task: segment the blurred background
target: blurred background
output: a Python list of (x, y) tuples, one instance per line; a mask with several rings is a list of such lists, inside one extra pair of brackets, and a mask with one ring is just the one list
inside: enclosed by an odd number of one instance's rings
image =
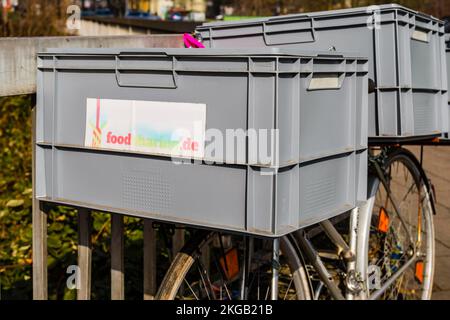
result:
[[(1, 24), (1, 36), (24, 36), (57, 35), (68, 33), (82, 35), (94, 35), (137, 33), (158, 33), (187, 32), (192, 31), (196, 24), (209, 20), (233, 20), (244, 19), (248, 17), (269, 16), (294, 13), (339, 9), (388, 3), (393, 1), (377, 0), (75, 0), (1, 0), (2, 7)], [(408, 7), (443, 19), (450, 17), (450, 0), (398, 0), (397, 3)], [(68, 9), (70, 5), (77, 5), (80, 9), (79, 15), (82, 19), (81, 27), (76, 30), (66, 30), (65, 26), (68, 15)]]
[[(1, 0), (0, 37), (83, 35), (164, 34), (190, 32), (200, 23), (212, 20), (235, 20), (253, 17), (346, 8), (389, 3), (393, 1), (365, 0), (131, 0), (127, 1), (115, 0)], [(0, 97), (0, 299), (32, 299), (31, 267), (32, 263), (31, 244), (31, 194), (31, 110), (35, 100), (30, 96)], [(69, 290), (66, 285), (66, 267), (77, 262), (77, 224), (75, 211), (67, 208), (59, 208), (50, 212), (48, 229), (49, 299), (75, 299), (77, 290)], [(110, 290), (109, 257), (110, 215), (96, 212), (93, 218), (93, 278), (92, 299), (109, 299)], [(135, 218), (126, 218), (125, 266), (127, 299), (142, 299), (142, 220)], [(450, 18), (450, 0), (398, 0), (399, 4), (445, 19)], [(442, 194), (440, 208), (450, 217), (450, 206), (448, 194), (449, 180), (442, 181)], [(167, 267), (169, 253), (162, 251), (158, 257), (159, 279)], [(158, 233), (158, 241), (170, 246), (171, 228)], [(81, 18), (79, 28), (68, 28), (69, 17)], [(450, 255), (450, 239), (441, 242), (441, 253)], [(445, 259), (444, 265), (438, 266), (437, 273), (449, 273), (449, 259)], [(448, 160), (447, 151), (439, 156)], [(434, 178), (442, 178), (437, 171)], [(441, 170), (450, 170), (449, 165)], [(1, 65), (0, 71), (8, 67)], [(449, 284), (443, 283), (439, 288)]]

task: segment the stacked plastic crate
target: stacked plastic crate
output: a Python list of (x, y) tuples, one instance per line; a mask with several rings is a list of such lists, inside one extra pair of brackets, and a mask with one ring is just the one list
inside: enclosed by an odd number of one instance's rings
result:
[(369, 139), (373, 143), (426, 139), (439, 136), (448, 132), (447, 84), (444, 63), (444, 23), (435, 18), (397, 5), (391, 4), (361, 8), (319, 12), (233, 22), (207, 23), (197, 28), (198, 36), (207, 47), (217, 48), (236, 47), (258, 47), (271, 46), (313, 50), (334, 50), (355, 53), (369, 57), (370, 67), (371, 93), (369, 97)]
[[(446, 92), (449, 92), (450, 90), (450, 34), (446, 34), (446, 60), (447, 80), (447, 85), (449, 86), (449, 90)], [(448, 95), (448, 103), (449, 111), (450, 109), (450, 95)], [(447, 139), (450, 139), (450, 132), (448, 133), (447, 134)], [(450, 124), (450, 111), (449, 112), (449, 126)]]

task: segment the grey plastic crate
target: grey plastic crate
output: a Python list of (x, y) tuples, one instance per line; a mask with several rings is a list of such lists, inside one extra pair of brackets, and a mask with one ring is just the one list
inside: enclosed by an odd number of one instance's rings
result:
[[(446, 40), (446, 50), (445, 48), (446, 54), (446, 69), (447, 79), (448, 91), (450, 91), (450, 35), (448, 34), (447, 33), (445, 38)], [(450, 95), (448, 101), (450, 102)]]
[[(449, 111), (448, 114), (448, 122), (450, 125), (450, 93), (449, 95), (450, 89), (450, 35), (448, 34), (446, 34), (445, 38), (446, 42), (446, 46), (445, 55), (447, 62), (447, 84), (449, 87), (447, 91), (447, 98)], [(450, 138), (450, 133), (448, 133), (446, 137), (446, 138)]]
[[(144, 49), (132, 51), (106, 50), (51, 50), (38, 56), (38, 71), (36, 147), (36, 196), (40, 200), (153, 218), (159, 220), (268, 236), (278, 236), (339, 214), (356, 206), (357, 202), (365, 199), (367, 172), (367, 127), (356, 123), (366, 123), (367, 107), (367, 59), (337, 55), (294, 54), (288, 50), (271, 49), (233, 50)], [(229, 129), (280, 128), (280, 164), (271, 168), (239, 158), (219, 165), (196, 161), (192, 164), (175, 164), (168, 156), (131, 151), (102, 149), (85, 146), (86, 114), (86, 99), (92, 97), (107, 99), (194, 103), (206, 103), (206, 128)], [(337, 75), (339, 89), (309, 89), (312, 79)]]
[(448, 109), (441, 97), (447, 89), (447, 80), (445, 75), (444, 40), (444, 24), (437, 19), (398, 5), (386, 5), (331, 11), (317, 12), (233, 22), (222, 22), (206, 23), (196, 29), (205, 46), (215, 48), (248, 47), (261, 47), (270, 46), (296, 48), (302, 50), (334, 50), (354, 53), (369, 57), (370, 64), (369, 77), (374, 81), (375, 90), (369, 97), (369, 137), (400, 139), (404, 137), (434, 135), (448, 131)]
[(356, 157), (357, 168), (356, 175), (356, 186), (357, 194), (356, 199), (358, 207), (362, 205), (366, 202), (367, 198), (368, 174), (368, 165), (369, 167), (368, 158), (368, 149), (361, 149), (356, 151)]
[[(264, 163), (261, 159), (248, 159), (246, 152), (237, 154), (231, 159), (225, 157), (226, 153), (209, 155), (206, 160), (231, 164), (246, 164), (262, 166), (285, 166), (367, 147), (367, 128), (364, 124), (367, 117), (367, 60), (363, 58), (347, 57), (337, 54), (294, 54), (291, 49), (265, 49), (235, 50), (225, 49), (195, 50), (173, 49), (154, 49), (130, 51), (110, 50), (74, 51), (70, 54), (63, 50), (39, 55), (38, 63), (40, 84), (48, 93), (48, 98), (44, 93), (44, 107), (37, 117), (46, 123), (40, 123), (38, 137), (40, 141), (75, 146), (84, 146), (84, 132), (86, 113), (85, 107), (87, 98), (127, 99), (131, 100), (206, 103), (206, 129), (218, 129), (225, 138), (227, 129), (279, 129), (279, 162)], [(310, 87), (324, 77), (335, 77), (336, 87)], [(52, 99), (55, 99), (56, 110), (52, 116)]]

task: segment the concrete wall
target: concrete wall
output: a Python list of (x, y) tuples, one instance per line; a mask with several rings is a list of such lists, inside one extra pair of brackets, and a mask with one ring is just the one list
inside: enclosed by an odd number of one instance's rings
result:
[(140, 48), (164, 48), (183, 47), (182, 35), (141, 35), (109, 36), (103, 37), (97, 34), (95, 37), (42, 37), (0, 38), (0, 84), (0, 96), (27, 94), (36, 92), (36, 78), (37, 62), (36, 53), (45, 51), (48, 48), (110, 48), (117, 47)]

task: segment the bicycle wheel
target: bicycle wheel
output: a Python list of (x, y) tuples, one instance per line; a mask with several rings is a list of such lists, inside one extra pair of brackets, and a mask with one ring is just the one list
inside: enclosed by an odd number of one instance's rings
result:
[(379, 179), (373, 179), (378, 186), (373, 204), (369, 227), (365, 239), (369, 243), (365, 246), (368, 266), (367, 272), (368, 282), (367, 292), (372, 298), (389, 299), (431, 299), (434, 269), (434, 242), (433, 209), (430, 193), (424, 182), (418, 162), (412, 153), (404, 149), (396, 149), (389, 152), (383, 164), (386, 188)]
[[(252, 250), (245, 250), (246, 246), (242, 237), (232, 236), (232, 247), (224, 250), (223, 246), (215, 247), (213, 243), (222, 236), (215, 232), (198, 232), (176, 256), (165, 276), (155, 298), (163, 300), (233, 300), (237, 299), (262, 300), (267, 300), (270, 296), (271, 271), (273, 264), (271, 257), (271, 247), (272, 241), (252, 238)], [(280, 258), (278, 267), (279, 275), (278, 298), (284, 300), (311, 299), (310, 285), (303, 261), (293, 240), (287, 237), (283, 237), (280, 242)], [(248, 262), (248, 272), (244, 272), (242, 266), (246, 258)], [(208, 250), (209, 261), (201, 261)], [(245, 253), (251, 252), (251, 256)]]

